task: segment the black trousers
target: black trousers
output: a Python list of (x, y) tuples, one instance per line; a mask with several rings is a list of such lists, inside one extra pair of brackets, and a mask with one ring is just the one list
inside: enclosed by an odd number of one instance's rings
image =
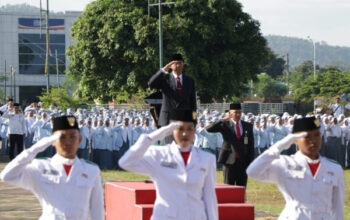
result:
[(246, 187), (247, 183), (247, 179), (246, 168), (243, 161), (239, 159), (237, 159), (235, 163), (232, 165), (223, 165), (223, 170), (224, 182), (225, 184), (242, 186)]
[(15, 155), (15, 148), (17, 145), (17, 154), (20, 154), (23, 150), (23, 137), (24, 139), (23, 135), (15, 134), (9, 134), (9, 144), (10, 142), (9, 151), (9, 157), (11, 160), (14, 159)]

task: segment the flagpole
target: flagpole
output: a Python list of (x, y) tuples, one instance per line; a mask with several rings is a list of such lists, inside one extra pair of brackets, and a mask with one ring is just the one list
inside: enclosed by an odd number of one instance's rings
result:
[(50, 48), (49, 37), (49, 0), (45, 1), (47, 2), (46, 19), (46, 56), (45, 69), (45, 73), (47, 77), (47, 83), (46, 87), (47, 93), (49, 93), (49, 89), (50, 81), (49, 76), (50, 72), (49, 61), (49, 52)]

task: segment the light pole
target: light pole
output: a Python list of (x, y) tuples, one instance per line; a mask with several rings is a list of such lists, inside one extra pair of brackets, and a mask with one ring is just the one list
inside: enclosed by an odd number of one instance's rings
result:
[[(312, 42), (313, 46), (313, 69), (314, 81), (316, 78), (316, 45), (314, 40), (309, 37), (311, 36), (308, 36), (308, 39)], [(314, 109), (314, 113), (316, 113), (316, 102), (314, 99), (314, 103), (313, 105)]]
[(314, 80), (316, 77), (316, 48), (315, 41), (312, 41), (314, 40), (309, 37), (311, 36), (308, 36), (308, 39), (312, 42), (313, 46), (313, 68)]
[(158, 0), (158, 3), (152, 4), (151, 5), (149, 0), (148, 3), (148, 16), (150, 16), (150, 10), (149, 8), (153, 6), (157, 6), (159, 11), (158, 10), (159, 22), (159, 64), (161, 69), (163, 66), (163, 45), (162, 28), (162, 5), (170, 5), (175, 4), (174, 2), (170, 2), (162, 3), (162, 1), (160, 0)]

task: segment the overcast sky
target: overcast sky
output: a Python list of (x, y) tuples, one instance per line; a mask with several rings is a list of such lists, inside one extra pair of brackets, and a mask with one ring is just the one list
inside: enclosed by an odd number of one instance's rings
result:
[[(264, 35), (273, 34), (287, 36), (297, 37), (306, 39), (308, 35), (317, 42), (324, 41), (331, 45), (346, 46), (350, 46), (350, 0), (237, 0), (243, 4), (243, 10), (251, 15), (255, 19), (259, 21), (261, 25), (261, 30)], [(94, 0), (50, 0), (50, 9), (55, 11), (76, 10), (80, 11), (84, 9), (87, 4)], [(0, 6), (8, 4), (26, 3), (32, 5), (39, 6), (39, 0), (0, 0)]]

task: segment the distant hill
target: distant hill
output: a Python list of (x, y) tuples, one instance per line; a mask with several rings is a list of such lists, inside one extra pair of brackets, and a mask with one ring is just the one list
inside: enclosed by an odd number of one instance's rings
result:
[[(296, 66), (307, 60), (313, 60), (313, 45), (310, 40), (293, 37), (289, 37), (274, 35), (265, 36), (268, 42), (269, 47), (277, 54), (282, 57), (288, 53), (289, 57), (290, 67)], [(316, 42), (316, 64), (322, 67), (328, 65), (333, 65), (338, 66), (345, 70), (350, 68), (350, 47), (331, 46), (324, 42)]]

